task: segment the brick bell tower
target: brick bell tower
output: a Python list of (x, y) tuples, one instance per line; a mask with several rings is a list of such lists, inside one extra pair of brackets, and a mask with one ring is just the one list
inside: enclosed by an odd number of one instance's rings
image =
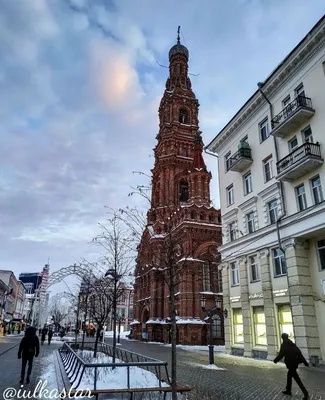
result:
[[(167, 285), (161, 277), (159, 262), (151, 249), (164, 246), (164, 213), (172, 214), (175, 222), (174, 234), (180, 250), (179, 264), (182, 275), (175, 296), (177, 312), (177, 339), (180, 344), (207, 344), (207, 325), (204, 320), (206, 314), (201, 310), (200, 301), (202, 295), (206, 296), (207, 308), (215, 307), (215, 296), (222, 291), (221, 275), (218, 270), (220, 258), (217, 249), (222, 244), (220, 212), (211, 206), (210, 187), (211, 173), (207, 170), (203, 157), (203, 143), (198, 118), (199, 103), (192, 89), (188, 71), (189, 50), (180, 41), (178, 28), (177, 43), (169, 50), (169, 75), (159, 109), (159, 132), (156, 138), (157, 144), (154, 150), (155, 164), (152, 170), (152, 183), (151, 206), (147, 215), (147, 225), (138, 249), (134, 290), (134, 319), (132, 326), (134, 338), (169, 342), (169, 294)], [(223, 321), (217, 318), (214, 322), (214, 342), (219, 345), (224, 343)], [(186, 248), (186, 257), (183, 256)]]

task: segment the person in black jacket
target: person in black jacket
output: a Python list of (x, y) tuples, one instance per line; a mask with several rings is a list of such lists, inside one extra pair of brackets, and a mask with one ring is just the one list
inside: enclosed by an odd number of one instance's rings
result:
[(26, 330), (25, 335), (22, 339), (20, 343), (18, 354), (18, 359), (22, 359), (22, 363), (21, 374), (20, 384), (24, 384), (25, 372), (26, 366), (28, 361), (28, 368), (26, 381), (27, 385), (30, 381), (30, 377), (32, 369), (33, 362), (34, 356), (38, 358), (39, 352), (39, 340), (35, 333), (35, 329), (32, 327), (28, 327)]
[(46, 338), (47, 332), (48, 334), (48, 330), (45, 324), (42, 330), (41, 337), (41, 345), (43, 345)]
[(298, 365), (301, 363), (308, 367), (309, 365), (298, 347), (289, 338), (288, 334), (284, 333), (281, 335), (283, 341), (278, 356), (274, 359), (274, 363), (276, 363), (284, 357), (284, 361), (286, 366), (288, 370), (287, 375), (287, 383), (286, 390), (282, 393), (288, 395), (292, 395), (291, 391), (292, 385), (292, 378), (294, 378), (296, 382), (302, 391), (304, 395), (304, 400), (309, 399), (309, 395), (307, 389), (303, 384), (297, 372)]

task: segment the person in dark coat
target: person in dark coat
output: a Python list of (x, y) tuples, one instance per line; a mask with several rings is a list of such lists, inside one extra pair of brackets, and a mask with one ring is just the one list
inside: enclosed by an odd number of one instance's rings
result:
[(53, 330), (50, 328), (48, 332), (48, 345), (50, 345), (53, 335)]
[(32, 327), (28, 327), (26, 330), (25, 335), (22, 339), (19, 346), (18, 355), (18, 359), (22, 359), (22, 363), (21, 374), (20, 384), (24, 384), (25, 372), (26, 366), (28, 361), (28, 368), (26, 381), (27, 385), (30, 381), (30, 375), (31, 375), (34, 356), (38, 358), (39, 352), (39, 340), (35, 333), (35, 329)]
[(41, 345), (43, 345), (46, 338), (46, 336), (48, 332), (48, 330), (46, 326), (44, 326), (42, 330), (41, 337)]
[(309, 399), (309, 395), (307, 389), (303, 384), (297, 372), (298, 365), (301, 363), (308, 367), (309, 365), (298, 347), (289, 338), (288, 334), (284, 333), (281, 335), (283, 341), (278, 356), (274, 359), (274, 363), (276, 363), (284, 357), (284, 361), (286, 366), (288, 370), (287, 375), (287, 384), (286, 389), (282, 394), (290, 395), (292, 394), (291, 390), (292, 386), (292, 378), (294, 378), (304, 395), (304, 400)]

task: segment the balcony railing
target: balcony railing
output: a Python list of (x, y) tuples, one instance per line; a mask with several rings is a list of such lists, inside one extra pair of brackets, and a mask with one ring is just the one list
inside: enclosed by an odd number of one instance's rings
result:
[(251, 149), (249, 148), (240, 148), (234, 155), (228, 159), (227, 158), (226, 165), (227, 171), (231, 170), (240, 172), (244, 170), (247, 166), (251, 164), (252, 160), (251, 153)]
[(272, 119), (271, 123), (272, 129), (272, 133), (277, 136), (284, 137), (287, 133), (291, 131), (292, 126), (297, 126), (305, 120), (310, 118), (315, 112), (312, 106), (312, 102), (310, 98), (302, 96), (297, 96), (294, 100), (287, 105), (283, 110)]
[(324, 162), (321, 156), (320, 145), (318, 142), (316, 144), (307, 142), (297, 148), (293, 151), (287, 156), (282, 159), (276, 164), (277, 168), (278, 179), (286, 180), (290, 181), (306, 173), (320, 164)]

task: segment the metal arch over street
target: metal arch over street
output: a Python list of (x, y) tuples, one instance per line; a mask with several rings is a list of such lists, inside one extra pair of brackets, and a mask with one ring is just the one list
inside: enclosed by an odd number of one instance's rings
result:
[(70, 300), (72, 299), (73, 300), (77, 297), (71, 293), (67, 292), (61, 292), (54, 295), (55, 296), (50, 297), (49, 302), (49, 304), (52, 304), (59, 300), (64, 298)]
[(60, 282), (65, 278), (70, 275), (76, 275), (82, 279), (85, 275), (89, 275), (90, 272), (89, 269), (82, 265), (79, 265), (75, 264), (68, 267), (64, 267), (57, 271), (52, 273), (49, 278), (48, 287), (55, 284)]

